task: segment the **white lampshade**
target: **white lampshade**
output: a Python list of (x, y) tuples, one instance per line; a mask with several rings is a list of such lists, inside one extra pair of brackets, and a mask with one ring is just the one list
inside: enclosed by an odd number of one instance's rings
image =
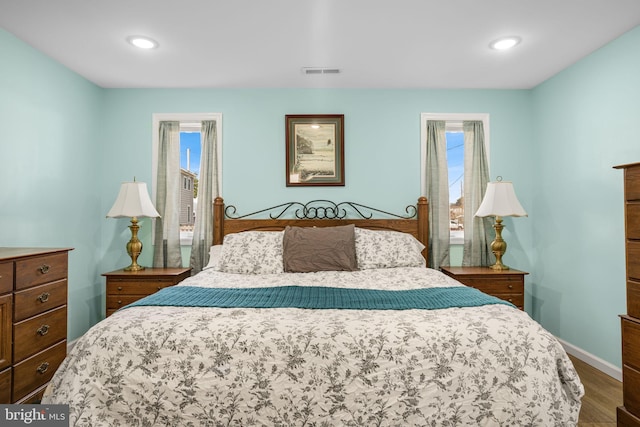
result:
[(479, 217), (496, 216), (502, 217), (509, 216), (528, 216), (518, 200), (516, 196), (512, 182), (500, 181), (488, 183), (486, 192), (482, 202), (475, 215)]
[(146, 183), (142, 182), (124, 182), (121, 186), (118, 196), (114, 204), (108, 213), (106, 217), (158, 217), (160, 216), (153, 205), (148, 194)]

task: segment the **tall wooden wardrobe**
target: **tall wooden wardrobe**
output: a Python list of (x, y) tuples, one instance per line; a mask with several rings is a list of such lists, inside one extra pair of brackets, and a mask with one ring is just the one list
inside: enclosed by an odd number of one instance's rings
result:
[(625, 427), (640, 427), (640, 163), (615, 166), (615, 168), (624, 170), (625, 236), (626, 262), (626, 280), (627, 314), (621, 316), (622, 340), (623, 390), (623, 406), (617, 408), (617, 425)]

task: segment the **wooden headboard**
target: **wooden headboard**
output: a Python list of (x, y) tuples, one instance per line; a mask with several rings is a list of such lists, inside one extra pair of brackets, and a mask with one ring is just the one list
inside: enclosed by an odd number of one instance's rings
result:
[[(287, 203), (237, 217), (235, 206), (225, 206), (224, 201), (221, 197), (217, 197), (214, 202), (214, 228), (213, 245), (223, 244), (224, 235), (245, 231), (281, 231), (287, 226), (310, 227), (323, 227), (353, 224), (357, 227), (378, 230), (390, 230), (404, 232), (411, 234), (424, 244), (423, 256), (427, 259), (428, 235), (428, 202), (426, 197), (420, 197), (415, 206), (411, 205), (405, 208), (406, 215), (398, 215), (350, 202), (336, 203), (324, 200), (313, 201), (305, 204), (295, 202)], [(269, 218), (259, 219), (250, 219), (246, 217), (269, 213)], [(377, 219), (372, 218), (374, 213), (380, 213), (391, 218), (387, 219), (381, 218)], [(293, 214), (295, 218), (283, 218), (287, 212)], [(359, 218), (346, 218), (351, 214), (355, 214)]]

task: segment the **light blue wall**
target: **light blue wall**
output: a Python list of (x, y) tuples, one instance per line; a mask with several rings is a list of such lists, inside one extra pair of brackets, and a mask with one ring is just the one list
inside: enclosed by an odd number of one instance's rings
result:
[[(305, 201), (320, 198), (342, 201), (354, 201), (401, 213), (405, 206), (415, 202), (420, 194), (420, 112), (453, 112), (490, 113), (491, 123), (491, 173), (516, 181), (523, 205), (529, 206), (531, 159), (530, 91), (462, 90), (250, 89), (220, 89), (180, 90), (124, 89), (106, 91), (104, 135), (108, 144), (102, 159), (111, 166), (103, 174), (103, 210), (107, 210), (116, 194), (120, 181), (136, 177), (151, 183), (152, 113), (219, 112), (223, 113), (223, 198), (244, 213), (288, 201)], [(345, 115), (345, 143), (346, 187), (285, 187), (285, 114), (340, 113)], [(116, 268), (127, 260), (121, 248), (127, 233), (125, 219), (120, 223), (105, 219), (103, 229), (106, 253), (104, 269)], [(508, 218), (505, 223), (517, 236), (513, 238), (505, 261), (524, 269), (529, 268), (529, 260), (524, 255), (531, 244), (530, 222), (525, 219), (511, 222)], [(151, 246), (149, 225), (142, 229), (146, 248)], [(141, 261), (148, 264), (152, 255), (150, 249), (142, 254)]]
[[(286, 201), (322, 198), (356, 201), (395, 211), (416, 200), (420, 191), (419, 113), (424, 112), (456, 112), (489, 113), (491, 122), (491, 177), (499, 175), (514, 182), (518, 196), (530, 217), (505, 219), (504, 239), (510, 244), (504, 263), (528, 272), (526, 308), (544, 327), (567, 341), (619, 366), (620, 339), (617, 314), (624, 312), (624, 268), (621, 173), (610, 168), (616, 164), (640, 161), (640, 147), (632, 127), (639, 117), (640, 60), (634, 53), (640, 44), (640, 31), (636, 29), (531, 91), (497, 90), (412, 90), (192, 89), (188, 90), (100, 89), (0, 29), (0, 51), (5, 59), (0, 70), (0, 180), (0, 246), (67, 246), (76, 248), (70, 256), (69, 335), (72, 340), (101, 318), (104, 308), (104, 281), (100, 274), (126, 265), (129, 260), (123, 248), (129, 238), (128, 221), (104, 218), (123, 181), (134, 178), (151, 184), (152, 113), (217, 112), (223, 113), (223, 197), (244, 212)], [(284, 115), (298, 113), (345, 113), (346, 184), (344, 188), (286, 188), (285, 183)], [(146, 248), (140, 262), (149, 265), (151, 257), (150, 222), (143, 219), (141, 236)]]
[(529, 213), (533, 229), (532, 272), (533, 314), (555, 335), (617, 366), (621, 365), (620, 323), (618, 315), (625, 312), (625, 270), (622, 172), (611, 168), (615, 165), (640, 161), (640, 140), (635, 129), (640, 119), (640, 28), (636, 28), (533, 90), (534, 136), (534, 185), (529, 196), (532, 203)]
[(0, 246), (71, 247), (75, 248), (69, 255), (69, 334), (71, 338), (78, 336), (99, 319), (102, 310), (100, 304), (103, 293), (99, 267), (101, 248), (101, 197), (98, 184), (102, 174), (100, 124), (104, 91), (5, 32), (0, 30), (0, 124)]

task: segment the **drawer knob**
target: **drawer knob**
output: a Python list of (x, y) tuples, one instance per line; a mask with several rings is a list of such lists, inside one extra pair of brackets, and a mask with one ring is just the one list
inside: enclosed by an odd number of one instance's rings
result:
[(42, 274), (45, 274), (49, 272), (50, 268), (50, 266), (46, 264), (44, 264), (38, 268)]
[(163, 288), (160, 286), (158, 286), (157, 289), (160, 290)]
[(513, 300), (514, 299), (510, 298), (509, 297), (508, 302), (513, 302)]
[(120, 300), (116, 302), (118, 303), (116, 304), (121, 305), (122, 303), (122, 301)]
[(36, 370), (38, 373), (43, 374), (47, 371), (49, 367), (49, 363), (47, 362), (43, 362)]
[(508, 285), (509, 290), (510, 289), (513, 289), (513, 285), (509, 284), (511, 285)]
[(42, 336), (46, 335), (48, 333), (50, 326), (46, 324), (44, 324), (39, 328), (37, 329), (37, 333)]
[(37, 297), (37, 301), (38, 300), (42, 303), (43, 303), (47, 302), (50, 296), (51, 295), (47, 292), (43, 292), (42, 294)]
[(122, 287), (120, 285), (117, 289), (118, 291), (122, 291)]

